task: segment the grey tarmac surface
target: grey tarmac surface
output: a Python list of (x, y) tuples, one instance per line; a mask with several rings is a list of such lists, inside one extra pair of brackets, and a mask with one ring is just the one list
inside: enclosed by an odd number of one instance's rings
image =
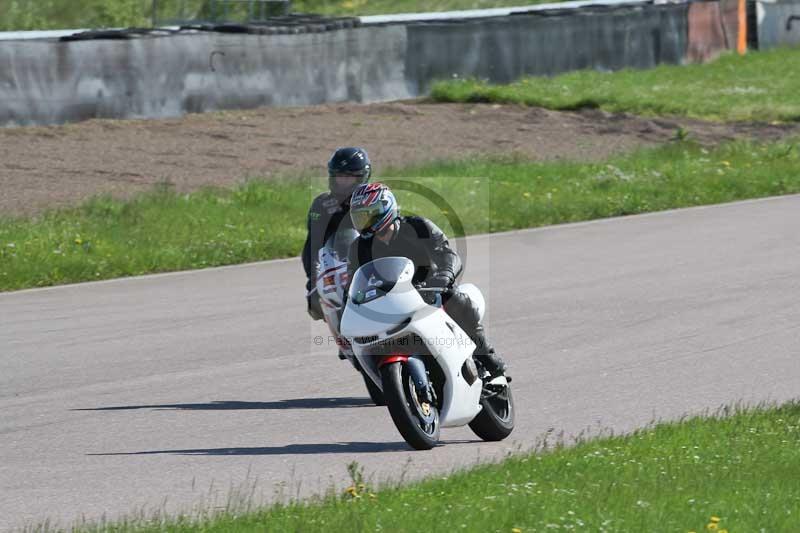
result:
[(224, 505), (231, 490), (250, 492), (256, 501), (318, 493), (347, 483), (346, 463), (357, 460), (374, 481), (439, 474), (529, 447), (549, 429), (569, 435), (606, 429), (627, 432), (657, 419), (672, 419), (736, 402), (783, 401), (800, 396), (800, 196), (794, 196), (470, 238), (466, 279), (478, 283), (489, 296), (489, 333), (512, 367), (518, 412), (517, 428), (506, 443), (480, 444), (467, 429), (443, 430), (444, 445), (430, 452), (409, 452), (383, 408), (369, 406), (360, 377), (326, 345), (316, 346), (314, 336), (326, 334), (322, 324), (311, 324), (305, 312), (298, 259), (5, 294), (0, 295), (0, 527), (5, 530), (50, 519), (66, 525), (84, 516), (88, 520), (163, 509), (169, 512)]

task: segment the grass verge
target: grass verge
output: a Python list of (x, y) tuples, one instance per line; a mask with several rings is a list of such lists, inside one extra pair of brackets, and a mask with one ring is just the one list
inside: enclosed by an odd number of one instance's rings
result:
[(246, 512), (230, 511), (201, 518), (166, 518), (153, 523), (135, 521), (102, 527), (108, 531), (229, 532), (270, 531), (290, 532), (339, 531), (415, 531), (521, 532), (567, 531), (630, 532), (637, 531), (718, 532), (800, 531), (800, 403), (791, 403), (778, 407), (724, 410), (712, 416), (655, 425), (626, 436), (592, 439), (569, 447), (559, 444), (548, 447), (545, 440), (534, 453), (510, 457), (501, 463), (483, 466), (407, 486), (372, 490), (355, 464), (350, 467), (353, 484), (341, 495), (331, 494), (319, 502), (283, 504)]
[(545, 3), (552, 0), (436, 0), (432, 1), (408, 0), (301, 0), (293, 3), (293, 9), (300, 12), (311, 12), (334, 15), (375, 15), (401, 13), (438, 12), (456, 10), (487, 9), (493, 8), (531, 5)]
[[(165, 186), (124, 202), (100, 196), (76, 208), (51, 211), (31, 219), (0, 219), (0, 291), (168, 271), (192, 269), (298, 255), (305, 238), (305, 216), (312, 197), (324, 188), (325, 179), (250, 182), (234, 190), (208, 189), (182, 195)], [(686, 141), (617, 157), (601, 163), (531, 162), (508, 159), (482, 159), (429, 165), (386, 172), (380, 178), (415, 176), (414, 182), (445, 195), (463, 228), (452, 229), (451, 214), (429, 208), (424, 193), (398, 192), (403, 212), (428, 215), (453, 236), (533, 227), (800, 192), (800, 140), (766, 144), (732, 142), (711, 151)]]
[[(152, 22), (153, 0), (0, 0), (0, 31), (40, 30), (115, 27), (149, 27)], [(292, 11), (299, 13), (315, 13), (333, 16), (344, 16), (477, 9), (544, 3), (549, 0), (432, 0), (426, 2), (415, 0), (293, 0)], [(163, 22), (209, 20), (213, 14), (230, 21), (247, 21), (250, 7), (248, 2), (228, 2), (226, 11), (221, 2), (215, 10), (210, 0), (157, 0), (158, 20)], [(256, 7), (256, 16), (260, 13)]]
[(626, 70), (609, 73), (588, 70), (578, 71), (554, 77), (528, 77), (507, 85), (492, 85), (478, 80), (446, 81), (435, 84), (432, 90), (432, 98), (444, 102), (486, 102), (515, 103), (561, 110), (568, 110), (588, 107), (599, 108), (612, 112), (627, 112), (644, 115), (668, 115), (731, 121), (800, 121), (800, 48), (795, 47), (748, 53), (745, 57), (727, 53), (710, 64), (680, 66), (664, 65), (648, 70)]

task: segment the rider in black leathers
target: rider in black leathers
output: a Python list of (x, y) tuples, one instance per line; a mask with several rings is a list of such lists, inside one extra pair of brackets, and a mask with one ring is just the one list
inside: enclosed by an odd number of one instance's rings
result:
[(350, 212), (354, 228), (362, 234), (351, 246), (348, 259), (350, 278), (360, 266), (370, 261), (385, 257), (407, 257), (414, 263), (415, 273), (412, 282), (417, 286), (436, 287), (446, 289), (442, 296), (445, 310), (468, 335), (476, 345), (474, 354), (492, 377), (505, 373), (506, 365), (487, 339), (484, 327), (480, 321), (479, 311), (466, 293), (460, 291), (455, 282), (462, 270), (461, 259), (451, 247), (445, 234), (431, 221), (421, 217), (399, 215), (396, 199), (386, 185), (378, 183), (359, 186), (352, 195)]
[(328, 162), (329, 192), (323, 193), (316, 197), (311, 204), (307, 219), (308, 234), (302, 252), (302, 261), (307, 279), (306, 288), (306, 295), (309, 315), (315, 320), (321, 320), (323, 316), (316, 287), (318, 252), (331, 234), (335, 233), (342, 223), (350, 226), (349, 208), (350, 196), (355, 188), (369, 180), (372, 168), (368, 155), (364, 149), (356, 147), (344, 147), (336, 150)]

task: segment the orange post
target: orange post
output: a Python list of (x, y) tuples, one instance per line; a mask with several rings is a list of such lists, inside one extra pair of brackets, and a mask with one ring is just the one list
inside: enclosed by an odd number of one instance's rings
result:
[(747, 51), (747, 23), (746, 0), (739, 0), (738, 5), (738, 32), (737, 51), (740, 55), (744, 55)]

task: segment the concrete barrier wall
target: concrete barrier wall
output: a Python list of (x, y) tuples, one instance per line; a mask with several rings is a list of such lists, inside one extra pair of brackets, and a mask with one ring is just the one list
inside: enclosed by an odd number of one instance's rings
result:
[(525, 75), (552, 75), (579, 69), (615, 70), (628, 67), (649, 68), (661, 63), (681, 63), (685, 57), (687, 33), (687, 5), (646, 6), (594, 9), (589, 8), (575, 12), (560, 11), (454, 23), (443, 22), (408, 25), (407, 75), (416, 85), (416, 92), (424, 94), (435, 80), (457, 77), (477, 77), (500, 83), (508, 82)]
[(800, 44), (800, 0), (783, 0), (776, 2), (757, 2), (757, 21), (758, 43), (759, 49), (767, 49), (779, 46), (795, 45)]
[[(96, 40), (64, 42), (54, 40), (0, 41), (0, 125), (52, 124), (98, 117), (170, 117), (192, 112), (265, 106), (309, 105), (330, 102), (372, 102), (409, 98), (425, 94), (435, 80), (454, 77), (477, 77), (504, 83), (525, 75), (550, 75), (582, 68), (613, 70), (627, 67), (646, 68), (662, 63), (682, 63), (687, 59), (705, 59), (707, 52), (687, 56), (690, 38), (689, 4), (642, 5), (583, 8), (579, 10), (555, 10), (490, 18), (364, 26), (327, 32), (290, 35), (259, 35), (204, 32), (119, 40)], [(715, 36), (709, 50), (728, 45)]]
[(102, 117), (169, 117), (191, 112), (264, 106), (308, 105), (329, 102), (394, 100), (412, 96), (405, 79), (406, 30), (402, 25), (296, 35), (243, 35), (205, 33), (125, 40), (98, 40), (69, 42), (47, 41), (11, 41), (0, 44), (0, 125), (48, 124)]

